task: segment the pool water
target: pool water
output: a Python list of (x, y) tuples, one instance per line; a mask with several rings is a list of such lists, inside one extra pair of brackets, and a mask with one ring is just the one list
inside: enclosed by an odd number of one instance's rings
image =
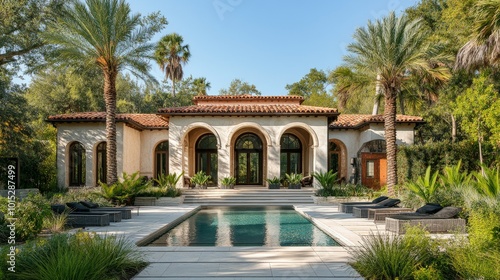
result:
[(337, 242), (318, 228), (307, 219), (294, 210), (293, 207), (280, 207), (268, 206), (266, 207), (213, 207), (200, 210), (152, 242), (147, 246), (270, 246), (340, 246)]

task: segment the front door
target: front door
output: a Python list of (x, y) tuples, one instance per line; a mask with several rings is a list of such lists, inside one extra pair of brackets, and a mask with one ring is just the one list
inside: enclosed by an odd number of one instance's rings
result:
[(240, 135), (237, 140), (235, 146), (235, 172), (237, 181), (236, 183), (240, 185), (262, 185), (262, 142), (257, 135), (250, 133)]
[(387, 162), (385, 153), (362, 153), (361, 158), (361, 167), (362, 183), (363, 185), (373, 189), (379, 189), (386, 184), (387, 170)]

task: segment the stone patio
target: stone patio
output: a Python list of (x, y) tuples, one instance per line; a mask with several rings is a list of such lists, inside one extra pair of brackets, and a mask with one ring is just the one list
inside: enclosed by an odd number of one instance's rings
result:
[[(337, 206), (295, 205), (297, 210), (312, 218), (315, 223), (345, 246), (341, 247), (137, 247), (138, 250), (143, 251), (146, 259), (150, 264), (133, 279), (139, 280), (170, 279), (289, 279), (363, 279), (349, 264), (348, 247), (358, 245), (364, 235), (379, 231), (385, 232), (385, 224), (376, 224), (368, 220), (354, 217), (350, 214), (339, 213)], [(104, 227), (89, 227), (84, 230), (103, 234), (123, 235), (135, 243), (174, 220), (197, 208), (199, 205), (183, 205), (174, 207), (143, 206), (133, 211), (133, 218)]]

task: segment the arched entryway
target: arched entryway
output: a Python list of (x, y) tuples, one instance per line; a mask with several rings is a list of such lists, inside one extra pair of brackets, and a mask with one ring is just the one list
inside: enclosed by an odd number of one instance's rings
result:
[(98, 144), (96, 148), (96, 179), (96, 184), (103, 183), (107, 183), (107, 171), (106, 146), (106, 142), (103, 141)]
[(69, 186), (84, 186), (86, 181), (86, 152), (84, 146), (79, 142), (73, 142), (69, 147)]
[(236, 140), (234, 148), (235, 160), (235, 175), (238, 185), (262, 185), (263, 181), (263, 146), (261, 138), (253, 133), (243, 133)]
[(217, 140), (214, 134), (209, 133), (203, 135), (197, 140), (196, 145), (195, 154), (196, 152), (196, 163), (195, 172), (203, 171), (206, 174), (211, 176), (210, 184), (216, 184), (218, 181), (218, 161)]
[(169, 153), (168, 155), (169, 146), (168, 141), (163, 141), (158, 144), (155, 149), (155, 178), (158, 178), (160, 175), (165, 174), (169, 174), (169, 167), (168, 163), (169, 159)]
[(289, 133), (285, 133), (281, 138), (280, 143), (280, 178), (284, 178), (286, 174), (302, 174), (302, 144), (299, 138), (293, 134)]
[(336, 139), (332, 139), (329, 141), (328, 160), (328, 170), (332, 170), (335, 173), (337, 173), (337, 177), (340, 182), (346, 182), (350, 179), (347, 172), (347, 161), (346, 148), (343, 142)]

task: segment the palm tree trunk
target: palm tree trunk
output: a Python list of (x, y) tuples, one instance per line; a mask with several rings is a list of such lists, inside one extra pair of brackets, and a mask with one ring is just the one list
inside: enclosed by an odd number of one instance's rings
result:
[(380, 79), (380, 75), (377, 75), (377, 78), (375, 92), (376, 93), (375, 96), (374, 105), (372, 111), (372, 115), (378, 115), (380, 98), (381, 92)]
[(175, 96), (175, 79), (172, 79), (172, 83), (173, 93), (174, 98)]
[(117, 162), (116, 155), (117, 151), (116, 144), (116, 124), (115, 120), (116, 114), (116, 80), (117, 72), (113, 71), (104, 71), (104, 91), (106, 110), (106, 134), (107, 144), (106, 149), (107, 171), (107, 184), (114, 184), (117, 180)]
[(385, 90), (385, 106), (384, 113), (386, 150), (387, 166), (387, 189), (389, 197), (394, 195), (394, 188), (397, 183), (397, 161), (396, 154), (397, 156), (396, 133), (396, 106), (397, 94), (395, 88), (390, 88)]

